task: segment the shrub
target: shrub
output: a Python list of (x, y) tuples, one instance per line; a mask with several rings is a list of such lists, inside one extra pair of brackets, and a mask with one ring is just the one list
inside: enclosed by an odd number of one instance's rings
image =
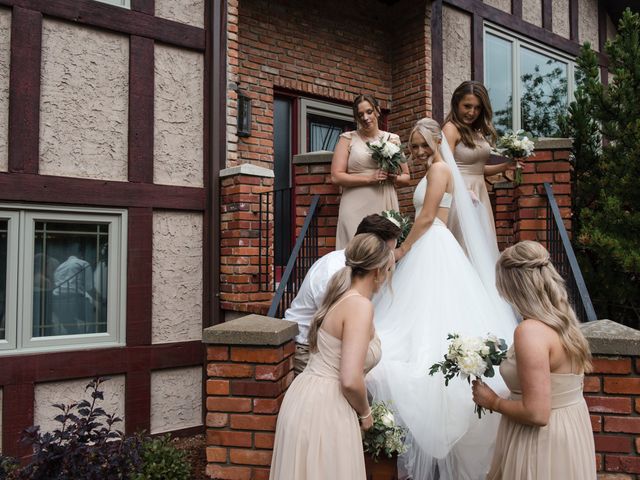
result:
[(186, 458), (185, 454), (179, 450), (171, 443), (170, 436), (165, 436), (148, 439), (143, 443), (142, 452), (142, 467), (141, 472), (133, 476), (133, 480), (163, 480), (167, 479), (178, 480), (189, 480), (191, 472), (191, 467)]

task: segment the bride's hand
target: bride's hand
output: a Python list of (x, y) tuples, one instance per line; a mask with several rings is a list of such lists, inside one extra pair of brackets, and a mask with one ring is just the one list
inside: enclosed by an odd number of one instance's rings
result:
[(485, 408), (489, 409), (493, 409), (498, 399), (498, 395), (488, 386), (480, 380), (474, 380), (472, 383), (472, 387), (473, 401), (478, 405)]

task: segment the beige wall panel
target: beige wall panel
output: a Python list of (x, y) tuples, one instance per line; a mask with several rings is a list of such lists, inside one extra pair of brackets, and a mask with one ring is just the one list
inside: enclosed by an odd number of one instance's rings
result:
[(569, 4), (569, 0), (552, 0), (552, 31), (561, 36), (566, 38), (570, 38), (570, 25)]
[(199, 187), (203, 186), (203, 54), (156, 44), (155, 49), (155, 91), (154, 114), (154, 182), (160, 184)]
[(522, 12), (524, 20), (537, 26), (542, 26), (542, 0), (523, 0), (522, 4)]
[(45, 19), (43, 23), (40, 128), (40, 174), (122, 181), (127, 181), (128, 131), (128, 84), (129, 44), (127, 36), (53, 20)]
[[(52, 419), (61, 412), (58, 409), (51, 406), (56, 403), (68, 404), (84, 399), (91, 401), (90, 393), (84, 390), (91, 378), (66, 381), (41, 383), (35, 385), (34, 418), (34, 424), (40, 426), (42, 431), (52, 431), (61, 425)], [(114, 413), (124, 420), (113, 427), (124, 432), (125, 428), (125, 375), (110, 376), (111, 377), (100, 386), (104, 394), (104, 400), (97, 404), (109, 414)]]
[(153, 218), (153, 258), (152, 281), (153, 300), (152, 305), (152, 343), (161, 343), (181, 341), (201, 340), (202, 335), (202, 280), (203, 248), (202, 244), (203, 228), (203, 216), (199, 213), (155, 211)]
[(202, 28), (204, 27), (204, 0), (155, 0), (155, 15), (164, 18)]
[(8, 120), (9, 98), (10, 49), (11, 19), (11, 10), (0, 7), (0, 171), (8, 171)]
[(152, 434), (170, 431), (202, 425), (202, 366), (154, 371), (151, 375), (151, 413), (150, 430)]
[(448, 113), (452, 94), (456, 87), (464, 81), (471, 79), (471, 16), (458, 10), (444, 6), (443, 12), (443, 95), (444, 111), (445, 115)]
[(598, 0), (581, 0), (578, 7), (579, 17), (579, 23), (578, 28), (579, 40), (581, 44), (588, 41), (591, 45), (591, 48), (595, 50), (599, 50), (598, 19)]
[(509, 13), (511, 13), (511, 0), (484, 0), (484, 4), (485, 3), (499, 9)]

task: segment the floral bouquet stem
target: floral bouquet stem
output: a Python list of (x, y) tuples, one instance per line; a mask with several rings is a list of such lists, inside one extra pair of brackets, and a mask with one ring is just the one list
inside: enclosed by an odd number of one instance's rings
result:
[(533, 142), (522, 129), (515, 131), (508, 131), (496, 141), (496, 153), (503, 156), (516, 160), (516, 165), (513, 182), (516, 186), (521, 184), (523, 179), (522, 162), (533, 154), (535, 146)]

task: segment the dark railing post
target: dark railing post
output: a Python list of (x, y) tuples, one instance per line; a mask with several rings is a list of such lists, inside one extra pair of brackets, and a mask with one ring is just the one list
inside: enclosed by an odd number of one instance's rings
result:
[(589, 295), (588, 290), (574, 252), (550, 184), (545, 181), (544, 186), (547, 199), (547, 242), (552, 261), (566, 282), (568, 291), (580, 320), (595, 321), (597, 317)]

